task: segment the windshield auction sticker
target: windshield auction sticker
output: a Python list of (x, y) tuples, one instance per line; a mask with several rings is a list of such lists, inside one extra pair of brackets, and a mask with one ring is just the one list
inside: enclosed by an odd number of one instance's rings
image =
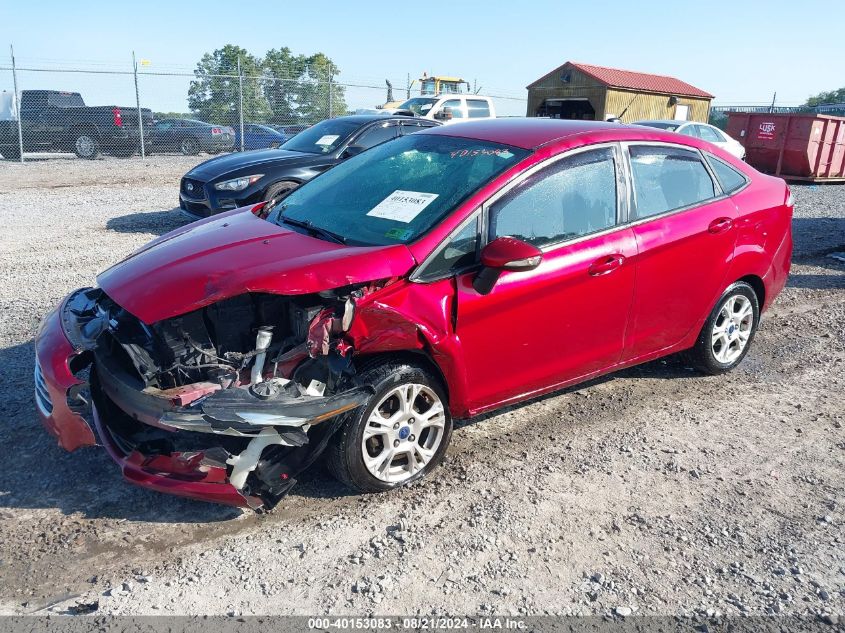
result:
[(438, 197), (438, 194), (396, 190), (367, 213), (370, 216), (406, 223), (410, 222), (423, 210)]
[(316, 141), (315, 145), (322, 146), (329, 146), (333, 144), (339, 137), (339, 135), (324, 135), (317, 141)]

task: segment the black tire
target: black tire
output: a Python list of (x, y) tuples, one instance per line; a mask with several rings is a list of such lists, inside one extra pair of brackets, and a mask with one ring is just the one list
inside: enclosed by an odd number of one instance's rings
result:
[[(705, 374), (716, 375), (728, 372), (737, 366), (745, 357), (751, 346), (759, 324), (760, 310), (758, 298), (753, 288), (747, 283), (740, 281), (728, 287), (719, 299), (704, 324), (695, 345), (689, 353), (692, 364)], [(720, 328), (725, 321), (726, 315), (722, 310), (733, 300), (731, 307), (750, 304), (752, 321), (748, 330), (743, 330), (743, 326), (730, 323), (726, 326), (730, 329), (729, 336), (737, 336), (725, 347), (726, 338), (721, 337), (718, 343), (714, 342), (715, 328)], [(720, 352), (725, 348), (729, 350), (741, 339), (743, 332), (747, 332), (747, 338), (738, 355), (722, 360), (716, 356)]]
[(269, 201), (275, 199), (281, 199), (299, 186), (298, 183), (291, 181), (282, 181), (273, 184), (268, 187), (263, 197), (263, 201)]
[[(375, 392), (366, 405), (351, 413), (333, 438), (326, 452), (327, 465), (334, 477), (353, 490), (363, 493), (385, 491), (414, 482), (427, 475), (441, 463), (445, 455), (452, 434), (452, 421), (445, 393), (440, 381), (423, 368), (408, 363), (385, 360), (376, 360), (364, 364), (359, 370), (357, 383), (371, 385)], [(411, 384), (422, 385), (438, 397), (443, 406), (442, 430), (432, 456), (423, 467), (410, 476), (399, 481), (385, 481), (373, 475), (364, 463), (364, 433), (369, 425), (370, 416), (385, 397), (398, 387)], [(408, 435), (402, 440), (412, 444), (401, 444), (402, 449), (413, 446), (413, 442), (424, 443), (431, 437), (427, 434), (434, 431), (423, 431), (418, 439), (413, 435)], [(417, 397), (424, 403), (429, 396), (426, 392)], [(399, 451), (395, 460), (402, 462), (404, 451)], [(381, 436), (367, 441), (382, 442)], [(390, 404), (389, 398), (382, 406)]]
[(196, 138), (192, 137), (184, 137), (180, 142), (179, 146), (180, 152), (184, 155), (196, 155), (200, 152), (200, 147), (199, 143)]
[(10, 160), (20, 160), (20, 149), (18, 145), (13, 145), (11, 146), (0, 146), (0, 153), (5, 159)]
[(90, 160), (98, 158), (101, 153), (101, 148), (98, 136), (95, 132), (88, 130), (80, 130), (74, 135), (73, 148), (76, 154), (80, 158)]

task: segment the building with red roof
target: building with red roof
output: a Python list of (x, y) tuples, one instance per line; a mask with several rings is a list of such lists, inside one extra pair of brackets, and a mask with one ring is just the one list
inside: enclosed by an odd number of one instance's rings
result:
[(674, 119), (707, 122), (712, 94), (674, 77), (619, 69), (574, 62), (567, 62), (527, 86), (528, 92), (527, 116), (547, 116), (552, 118), (594, 120), (620, 119), (624, 121)]

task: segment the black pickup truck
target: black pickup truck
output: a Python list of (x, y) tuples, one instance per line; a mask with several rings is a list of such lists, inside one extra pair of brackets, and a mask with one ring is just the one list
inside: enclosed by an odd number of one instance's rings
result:
[[(140, 147), (140, 129), (137, 108), (110, 106), (86, 106), (80, 93), (48, 90), (25, 90), (20, 93), (20, 107), (16, 109), (12, 103), (5, 111), (11, 114), (4, 120), (0, 120), (0, 153), (7, 159), (20, 158), (20, 149), (17, 117), (20, 117), (24, 152), (75, 152), (80, 158), (93, 159), (103, 153), (126, 157), (135, 153)], [(151, 109), (141, 109), (145, 144), (149, 142), (153, 128), (153, 117)], [(2, 93), (9, 99), (14, 98), (11, 93)]]

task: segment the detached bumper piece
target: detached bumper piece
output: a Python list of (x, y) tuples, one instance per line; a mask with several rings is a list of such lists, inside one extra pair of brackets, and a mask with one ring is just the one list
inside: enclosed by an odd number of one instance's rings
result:
[[(140, 346), (123, 346), (129, 357), (119, 354), (111, 333), (123, 327), (107, 297), (97, 290), (87, 289), (71, 294), (58, 309), (46, 317), (37, 336), (35, 378), (37, 408), (45, 426), (67, 450), (96, 443), (94, 434), (82, 414), (80, 391), (91, 389), (91, 415), (100, 440), (129, 482), (161, 492), (241, 507), (272, 508), (296, 482), (295, 476), (315, 460), (344, 419), (343, 414), (365, 404), (373, 392), (366, 386), (323, 396), (325, 385), (307, 389), (289, 380), (255, 373), (256, 381), (245, 386), (240, 380), (211, 382), (201, 381), (165, 389), (149, 386), (126, 358), (139, 362), (149, 358)], [(79, 377), (90, 366), (90, 380)]]

